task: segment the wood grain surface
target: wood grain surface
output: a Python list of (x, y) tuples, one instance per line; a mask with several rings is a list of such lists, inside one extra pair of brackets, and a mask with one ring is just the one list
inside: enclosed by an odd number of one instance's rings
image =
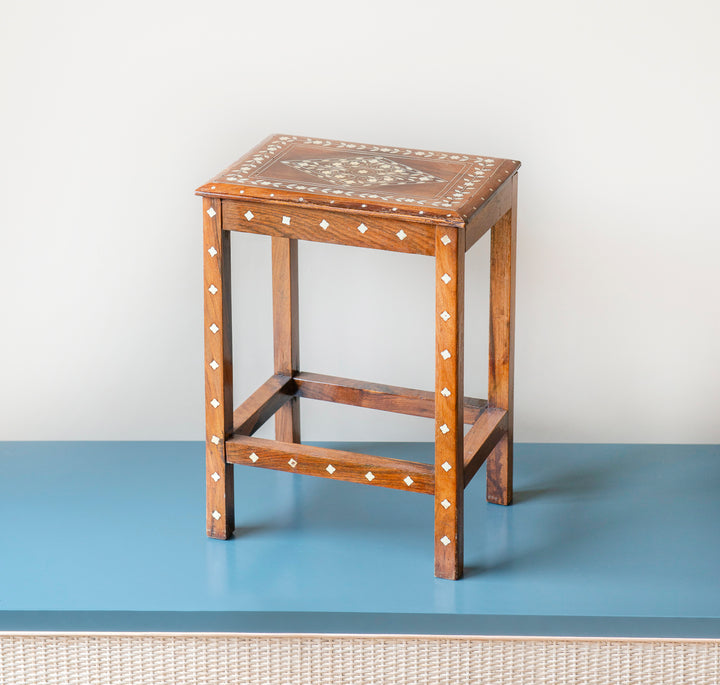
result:
[(512, 208), (496, 223), (491, 232), (490, 330), (488, 400), (490, 406), (505, 409), (507, 413), (507, 430), (487, 459), (487, 501), (508, 506), (512, 502), (513, 460), (513, 411), (514, 355), (515, 287), (516, 252), (517, 176), (512, 177)]
[[(275, 373), (292, 376), (299, 371), (299, 325), (298, 302), (298, 239), (279, 237), (272, 237), (272, 273), (274, 364)], [(275, 417), (275, 432), (277, 441), (300, 443), (300, 407), (298, 398), (293, 397), (290, 402), (279, 407)]]
[(464, 487), (463, 434), (463, 385), (464, 281), (465, 231), (438, 226), (436, 230), (436, 300), (435, 413), (435, 575), (442, 578), (455, 579), (461, 577), (463, 569), (463, 491)]
[(251, 435), (261, 427), (266, 421), (294, 399), (294, 382), (290, 376), (277, 374), (272, 376), (238, 407), (233, 414), (233, 434)]
[(231, 295), (230, 278), (230, 234), (222, 229), (221, 200), (203, 198), (204, 324), (206, 420), (206, 511), (207, 533), (210, 537), (225, 539), (233, 535), (234, 527), (234, 500), (233, 467), (225, 463), (225, 439), (233, 430), (233, 395)]
[(232, 463), (302, 474), (427, 494), (433, 494), (433, 466), (426, 464), (313, 446), (296, 444), (243, 436), (234, 436), (227, 441), (227, 459)]
[(281, 237), (331, 243), (409, 253), (432, 255), (434, 251), (434, 235), (432, 227), (421, 223), (397, 220), (364, 212), (349, 213), (328, 209), (319, 209), (275, 203), (263, 203), (243, 201), (224, 202), (223, 227), (230, 230)]
[[(435, 393), (426, 391), (319, 374), (301, 372), (294, 377), (299, 397), (326, 401), (429, 418), (435, 418)], [(487, 406), (487, 400), (465, 397), (464, 402), (464, 423), (474, 424)]]
[(503, 215), (512, 209), (514, 181), (510, 180), (500, 185), (474, 213), (469, 217), (466, 227), (466, 250), (470, 249), (481, 237), (497, 223)]
[(488, 457), (492, 450), (507, 432), (507, 411), (489, 407), (479, 418), (464, 438), (464, 488), (467, 486)]
[(196, 190), (197, 194), (226, 199), (246, 199), (339, 209), (345, 211), (365, 210), (379, 216), (390, 215), (431, 224), (462, 225), (521, 164), (517, 161), (485, 156), (378, 145), (279, 134), (268, 137), (207, 183)]

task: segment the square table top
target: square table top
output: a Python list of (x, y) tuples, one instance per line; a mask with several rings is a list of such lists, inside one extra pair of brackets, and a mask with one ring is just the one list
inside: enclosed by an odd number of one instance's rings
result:
[(373, 211), (446, 223), (463, 223), (497, 191), (499, 187), (515, 173), (521, 164), (517, 161), (471, 155), (276, 134), (267, 138), (207, 183), (196, 190), (197, 194), (209, 197), (286, 202), (337, 209)]

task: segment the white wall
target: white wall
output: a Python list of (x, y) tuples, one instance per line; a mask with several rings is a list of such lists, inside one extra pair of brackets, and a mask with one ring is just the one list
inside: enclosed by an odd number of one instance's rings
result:
[[(720, 210), (718, 206), (720, 93), (717, 2), (515, 0), (511, 2), (221, 2), (36, 2), (4, 0), (0, 22), (0, 293), (0, 439), (203, 439), (201, 209), (193, 190), (271, 131), (492, 155), (521, 159), (518, 263), (516, 400), (519, 441), (652, 442), (720, 442)], [(432, 387), (433, 262), (427, 258), (304, 243), (301, 247), (301, 354), (305, 370), (425, 388)], [(237, 398), (251, 391), (271, 373), (269, 245), (265, 238), (234, 235)], [(430, 440), (433, 424), (424, 420), (306, 401), (303, 416), (304, 439)], [(484, 394), (487, 335), (487, 245), (481, 242), (468, 256), (467, 393)]]

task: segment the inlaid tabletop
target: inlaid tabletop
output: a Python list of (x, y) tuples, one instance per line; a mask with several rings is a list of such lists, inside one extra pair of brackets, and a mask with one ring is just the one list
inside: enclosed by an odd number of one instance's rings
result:
[(417, 219), (453, 223), (465, 222), (520, 166), (520, 162), (492, 157), (339, 141), (278, 134), (270, 136), (209, 182), (197, 189), (198, 194), (211, 197), (253, 199), (344, 209), (393, 213)]

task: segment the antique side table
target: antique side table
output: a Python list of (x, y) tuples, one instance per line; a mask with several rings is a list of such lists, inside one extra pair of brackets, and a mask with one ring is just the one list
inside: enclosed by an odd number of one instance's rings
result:
[[(463, 571), (463, 491), (483, 463), (487, 461), (487, 501), (508, 505), (512, 498), (513, 358), (517, 173), (519, 162), (501, 159), (274, 134), (195, 192), (203, 197), (206, 426), (207, 535), (227, 539), (234, 532), (233, 465), (253, 466), (434, 495), (435, 509), (434, 540), (436, 577), (458, 579)], [(435, 389), (433, 393), (306, 372), (299, 369), (297, 240), (307, 240), (433, 256), (436, 264)], [(271, 236), (274, 351), (274, 374), (239, 407), (233, 409), (230, 238), (231, 230)], [(324, 400), (435, 419), (435, 466), (300, 444), (299, 397)], [(489, 383), (487, 400), (463, 397), (464, 253), (491, 229)], [(253, 433), (274, 414), (276, 440), (253, 438)], [(472, 426), (464, 437), (464, 423)]]

